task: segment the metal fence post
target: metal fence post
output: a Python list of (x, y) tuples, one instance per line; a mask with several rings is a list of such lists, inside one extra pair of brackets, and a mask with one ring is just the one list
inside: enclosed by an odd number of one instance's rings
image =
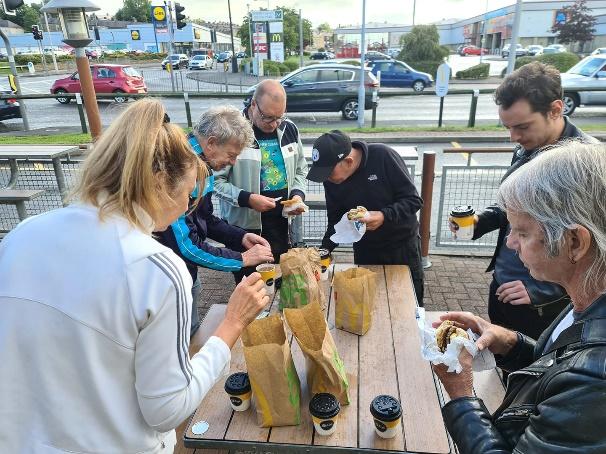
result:
[(184, 100), (188, 127), (192, 128), (192, 123), (190, 107), (189, 99), (188, 94), (187, 92), (184, 92), (183, 95)]
[(477, 106), (479, 95), (479, 90), (474, 88), (472, 96), (470, 109), (468, 123), (468, 128), (472, 128), (475, 127), (476, 114)]
[(421, 242), (422, 264), (425, 269), (431, 267), (431, 263), (428, 258), (429, 254), (430, 229), (432, 204), (433, 186), (435, 175), (435, 163), (436, 153), (433, 151), (425, 151), (423, 154), (423, 167), (421, 187), (421, 196), (423, 200), (423, 206), (420, 215), (420, 228)]
[(226, 93), (229, 93), (228, 82), (228, 78), (226, 70), (224, 73), (225, 79), (225, 87)]
[(76, 93), (75, 95), (76, 97), (76, 101), (80, 120), (82, 131), (85, 135), (88, 131), (83, 107), (82, 97), (80, 93)]
[(377, 91), (373, 91), (372, 96), (372, 115), (371, 128), (375, 128), (376, 126), (376, 112), (378, 104), (378, 93)]

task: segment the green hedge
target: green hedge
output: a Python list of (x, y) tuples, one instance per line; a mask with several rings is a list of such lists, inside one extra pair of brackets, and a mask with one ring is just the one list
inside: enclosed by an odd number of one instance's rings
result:
[(290, 58), (286, 60), (285, 60), (283, 64), (288, 68), (288, 72), (296, 71), (299, 67), (299, 58), (297, 57), (296, 59)]
[(418, 62), (410, 61), (405, 62), (414, 69), (414, 70), (431, 74), (435, 79), (438, 67), (444, 62), (442, 61), (420, 61)]
[[(15, 64), (20, 65), (25, 65), (29, 62), (32, 62), (34, 64), (42, 64), (41, 56), (38, 54), (23, 54), (21, 55), (15, 55)], [(60, 56), (56, 56), (56, 61), (62, 61), (71, 60), (74, 58), (71, 56), (67, 56), (64, 55)], [(45, 57), (47, 64), (50, 62), (52, 63), (52, 55), (45, 55)]]
[(281, 63), (269, 60), (265, 60), (263, 63), (263, 71), (265, 75), (277, 76), (281, 76), (287, 74), (291, 71), (285, 63)]
[(488, 78), (489, 74), (490, 64), (488, 63), (482, 63), (471, 67), (465, 70), (457, 71), (456, 76), (457, 79), (483, 79)]
[[(528, 56), (517, 58), (515, 64), (515, 70), (533, 61), (538, 61), (553, 66), (561, 72), (565, 72), (581, 60), (576, 54), (569, 52), (563, 52), (565, 53), (548, 54), (544, 54), (534, 57)], [(507, 69), (505, 67), (501, 74), (504, 78)]]

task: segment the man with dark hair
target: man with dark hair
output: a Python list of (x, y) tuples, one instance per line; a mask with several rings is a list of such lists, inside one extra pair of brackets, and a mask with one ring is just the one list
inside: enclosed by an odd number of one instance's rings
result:
[[(508, 76), (495, 92), (495, 101), (499, 108), (499, 116), (503, 124), (510, 132), (511, 141), (517, 143), (511, 164), (501, 181), (509, 177), (514, 171), (531, 160), (547, 147), (567, 138), (590, 142), (596, 141), (575, 126), (563, 114), (562, 89), (559, 71), (552, 67), (538, 62), (533, 62), (522, 67)], [(543, 332), (570, 301), (564, 289), (558, 285), (534, 279), (515, 252), (507, 247), (505, 240), (511, 229), (505, 211), (496, 205), (491, 205), (475, 217), (474, 240), (494, 230), (499, 229), (497, 246), (487, 271), (494, 271), (489, 293), (488, 311), (491, 322), (518, 331), (535, 339)], [(457, 227), (451, 218), (451, 230), (456, 234)]]

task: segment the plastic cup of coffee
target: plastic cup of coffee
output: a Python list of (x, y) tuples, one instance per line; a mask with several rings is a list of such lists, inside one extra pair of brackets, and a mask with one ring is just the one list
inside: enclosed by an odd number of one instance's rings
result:
[(229, 376), (226, 381), (224, 387), (225, 391), (229, 394), (230, 402), (232, 409), (236, 411), (246, 411), (250, 406), (252, 392), (248, 374), (244, 372), (238, 372)]
[(261, 264), (256, 267), (256, 271), (259, 272), (269, 291), (273, 290), (274, 285), (275, 281), (276, 273), (275, 265), (270, 263)]
[(465, 240), (470, 240), (473, 238), (474, 230), (474, 219), (475, 211), (473, 207), (469, 205), (463, 206), (457, 206), (450, 212), (451, 221), (457, 225), (458, 229), (455, 235), (456, 239)]
[(319, 252), (321, 261), (320, 260), (321, 266), (321, 280), (327, 280), (328, 278), (328, 269), (331, 263), (332, 259), (330, 252), (326, 249), (319, 249), (318, 252)]
[(382, 438), (393, 438), (398, 432), (401, 432), (401, 423), (402, 409), (399, 400), (389, 395), (379, 395), (373, 399), (369, 408), (374, 420), (375, 430), (378, 436)]
[(337, 417), (340, 410), (340, 405), (335, 396), (329, 393), (318, 393), (313, 396), (309, 404), (309, 410), (311, 414), (315, 429), (317, 434), (321, 436), (327, 436), (333, 434), (336, 429)]

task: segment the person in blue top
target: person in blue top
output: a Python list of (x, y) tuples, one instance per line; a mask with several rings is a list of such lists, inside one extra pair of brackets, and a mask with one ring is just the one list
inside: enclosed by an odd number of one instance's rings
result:
[[(155, 233), (156, 238), (163, 244), (169, 247), (185, 261), (194, 283), (192, 290), (193, 298), (192, 319), (190, 335), (194, 334), (200, 323), (197, 311), (197, 301), (200, 291), (200, 283), (197, 277), (199, 266), (211, 269), (228, 272), (237, 272), (243, 268), (274, 261), (269, 243), (259, 235), (250, 233), (239, 227), (233, 226), (214, 214), (212, 199), (214, 180), (213, 172), (234, 164), (241, 151), (253, 142), (254, 136), (250, 123), (244, 118), (239, 110), (231, 106), (217, 106), (209, 109), (202, 115), (188, 137), (191, 148), (207, 165), (210, 175), (206, 180), (203, 196), (196, 208), (185, 213), (165, 231)], [(221, 247), (210, 244), (207, 238), (226, 245)], [(193, 199), (198, 194), (192, 194)]]

